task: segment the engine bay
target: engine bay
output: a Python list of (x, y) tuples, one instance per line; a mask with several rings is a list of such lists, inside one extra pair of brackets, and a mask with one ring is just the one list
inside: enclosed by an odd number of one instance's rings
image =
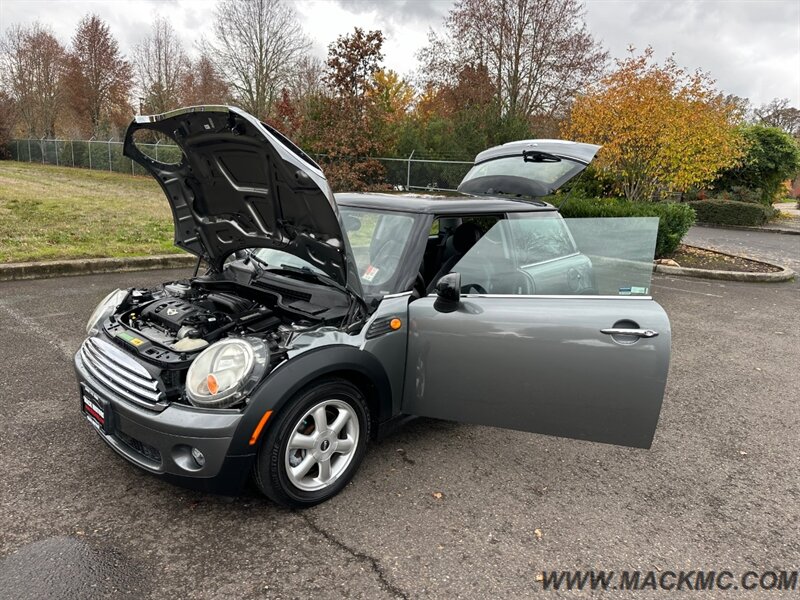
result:
[(227, 336), (256, 336), (265, 342), (274, 356), (286, 351), (296, 333), (332, 325), (341, 326), (348, 315), (336, 307), (324, 314), (306, 316), (282, 304), (280, 295), (259, 289), (236, 289), (236, 284), (221, 285), (219, 281), (203, 281), (198, 278), (190, 281), (171, 282), (151, 289), (133, 289), (105, 325), (106, 333), (119, 344), (148, 361), (163, 368), (172, 369), (188, 368), (195, 355), (215, 342)]
[(171, 350), (184, 353), (201, 350), (233, 330), (244, 335), (267, 334), (278, 328), (282, 321), (274, 312), (264, 305), (223, 292), (200, 292), (186, 285), (177, 283), (165, 286), (165, 295), (154, 299), (121, 317), (122, 322), (127, 316), (127, 325), (153, 341)]
[(257, 339), (267, 353), (267, 371), (284, 360), (293, 348), (293, 341), (302, 334), (320, 331), (324, 329), (349, 333), (359, 331), (365, 319), (361, 304), (345, 292), (327, 286), (247, 269), (248, 264), (240, 262), (222, 273), (211, 273), (190, 279), (171, 282), (151, 288), (136, 288), (128, 290), (114, 312), (105, 319), (102, 326), (108, 338), (127, 352), (140, 358), (140, 362), (160, 384), (169, 401), (186, 402), (185, 384), (188, 369), (203, 350), (230, 337)]

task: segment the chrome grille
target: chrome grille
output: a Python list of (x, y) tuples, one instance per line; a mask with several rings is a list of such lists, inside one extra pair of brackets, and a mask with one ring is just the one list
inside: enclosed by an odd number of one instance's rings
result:
[(112, 394), (148, 408), (159, 410), (164, 406), (155, 406), (164, 399), (164, 394), (158, 390), (158, 383), (145, 368), (112, 344), (101, 339), (92, 337), (85, 340), (80, 350), (80, 356), (87, 372), (100, 384)]

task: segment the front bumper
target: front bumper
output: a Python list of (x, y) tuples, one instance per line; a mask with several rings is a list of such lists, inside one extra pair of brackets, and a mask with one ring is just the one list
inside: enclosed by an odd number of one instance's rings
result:
[[(243, 416), (237, 411), (205, 410), (173, 403), (160, 412), (148, 410), (120, 397), (94, 377), (86, 368), (79, 352), (75, 355), (74, 364), (79, 385), (81, 411), (104, 441), (120, 455), (137, 466), (174, 483), (195, 489), (228, 495), (237, 495), (249, 474), (256, 454), (227, 455), (233, 438)], [(86, 411), (85, 399), (96, 409), (94, 417)], [(202, 453), (204, 460), (199, 463), (192, 454), (193, 448)]]

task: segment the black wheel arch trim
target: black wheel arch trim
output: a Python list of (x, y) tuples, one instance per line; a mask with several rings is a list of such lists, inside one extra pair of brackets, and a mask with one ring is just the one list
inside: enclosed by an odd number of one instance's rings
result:
[[(379, 425), (392, 417), (392, 391), (389, 378), (383, 366), (375, 356), (354, 346), (344, 345), (335, 345), (314, 349), (289, 360), (267, 376), (254, 392), (233, 437), (228, 456), (251, 454), (258, 448), (275, 416), (296, 393), (315, 380), (331, 375), (353, 373), (367, 380), (373, 387), (375, 404), (370, 406), (376, 413), (375, 425)], [(250, 445), (250, 439), (261, 418), (270, 409), (273, 413), (255, 445)]]

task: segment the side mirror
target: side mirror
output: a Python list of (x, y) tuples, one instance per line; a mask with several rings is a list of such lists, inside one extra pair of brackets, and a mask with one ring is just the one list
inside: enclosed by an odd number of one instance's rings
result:
[(445, 313), (453, 312), (458, 309), (460, 302), (461, 276), (460, 273), (449, 273), (440, 278), (437, 283), (435, 289), (437, 297), (434, 303), (435, 310)]

